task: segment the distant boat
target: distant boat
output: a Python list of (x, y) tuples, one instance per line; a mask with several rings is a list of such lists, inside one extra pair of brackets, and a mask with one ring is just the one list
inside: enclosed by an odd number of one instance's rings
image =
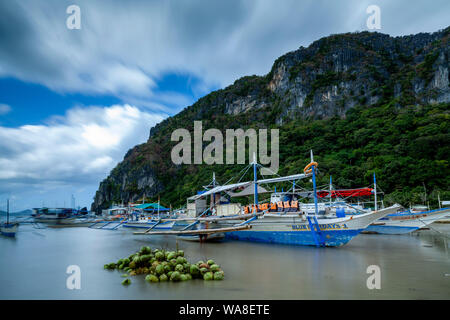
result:
[(5, 223), (1, 223), (0, 226), (0, 233), (5, 236), (11, 237), (15, 237), (19, 224), (20, 223), (14, 222), (10, 222), (9, 219), (9, 198), (7, 201), (7, 220)]
[(80, 214), (77, 210), (70, 208), (49, 208), (46, 207), (42, 208), (33, 208), (33, 212), (32, 217), (34, 218), (34, 222), (38, 223), (42, 223), (51, 226), (87, 226), (93, 223), (95, 219), (91, 219), (88, 214)]
[(122, 226), (125, 228), (137, 228), (137, 229), (141, 228), (148, 229), (153, 227), (153, 229), (158, 230), (172, 230), (175, 223), (175, 221), (167, 221), (159, 223), (158, 224), (159, 220), (157, 220), (149, 218), (144, 218), (146, 219), (132, 220), (125, 221)]
[(365, 232), (370, 232), (382, 234), (406, 234), (426, 227), (432, 223), (441, 219), (450, 214), (450, 208), (443, 208), (441, 209), (422, 211), (412, 211), (410, 210), (388, 215), (388, 216), (382, 218), (368, 226)]

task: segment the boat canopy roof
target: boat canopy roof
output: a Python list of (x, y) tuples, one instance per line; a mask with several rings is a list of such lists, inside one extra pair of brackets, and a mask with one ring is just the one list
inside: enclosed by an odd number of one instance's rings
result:
[[(341, 198), (352, 197), (356, 197), (369, 196), (375, 193), (373, 188), (360, 188), (358, 189), (347, 189), (331, 190), (331, 198), (335, 198), (337, 197)], [(330, 191), (328, 190), (321, 190), (317, 192), (318, 197), (322, 198), (326, 197), (330, 198)]]
[[(234, 197), (236, 197), (249, 196), (254, 194), (254, 189), (253, 182), (252, 184), (245, 187), (242, 191), (236, 192), (228, 191), (226, 192), (229, 196)], [(258, 184), (257, 189), (258, 194), (269, 193), (273, 192), (268, 190), (267, 190), (263, 187), (259, 185)]]
[[(158, 203), (144, 203), (146, 204), (142, 204), (134, 206), (134, 208), (152, 210), (158, 210)], [(159, 210), (162, 211), (168, 211), (169, 209), (170, 208), (166, 208), (160, 205), (159, 206)]]
[[(230, 191), (240, 188), (244, 188), (255, 183), (252, 181), (248, 181), (246, 182), (242, 182), (228, 185), (220, 186), (211, 189), (201, 194), (199, 194), (189, 197), (188, 200), (196, 200), (205, 197), (209, 195), (223, 192)], [(290, 181), (302, 179), (311, 176), (311, 174), (297, 174), (293, 175), (267, 179), (257, 180), (258, 184), (270, 183), (274, 183), (286, 181)]]

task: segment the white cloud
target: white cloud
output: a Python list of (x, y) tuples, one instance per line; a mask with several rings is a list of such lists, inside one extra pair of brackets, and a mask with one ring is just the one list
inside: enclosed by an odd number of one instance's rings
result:
[(127, 150), (135, 145), (146, 141), (149, 134), (149, 128), (162, 120), (162, 116), (141, 111), (137, 108), (129, 105), (115, 105), (110, 107), (75, 108), (68, 111), (65, 117), (54, 119), (46, 125), (27, 125), (16, 128), (0, 127), (0, 180), (0, 184), (17, 183), (16, 187), (26, 188), (33, 184), (48, 185), (55, 183), (98, 183), (123, 157)]
[(439, 0), (431, 6), (428, 1), (418, 1), (413, 4), (407, 1), (353, 0), (336, 2), (312, 0), (298, 1), (239, 0), (219, 1), (186, 0), (170, 1), (76, 1), (81, 8), (82, 30), (67, 30), (65, 22), (67, 16), (65, 8), (73, 2), (60, 0), (30, 1), (23, 0), (19, 2), (8, 1), (0, 4), (3, 20), (10, 23), (0, 23), (0, 30), (4, 36), (0, 41), (0, 75), (14, 77), (43, 84), (52, 89), (65, 92), (106, 93), (134, 99), (156, 99), (155, 82), (163, 73), (180, 71), (194, 74), (202, 80), (206, 88), (228, 85), (241, 76), (267, 73), (275, 59), (288, 51), (297, 49), (301, 45), (305, 46), (321, 37), (334, 33), (364, 30), (367, 17), (365, 10), (370, 3), (381, 6), (382, 22), (382, 32), (396, 35), (413, 32), (432, 31), (447, 27), (450, 2)]
[(0, 104), (0, 115), (4, 115), (10, 113), (12, 109), (9, 105), (5, 104)]

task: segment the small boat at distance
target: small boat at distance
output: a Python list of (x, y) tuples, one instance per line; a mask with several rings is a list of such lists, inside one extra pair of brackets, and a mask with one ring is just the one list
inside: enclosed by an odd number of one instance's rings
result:
[(18, 229), (19, 223), (17, 222), (10, 222), (9, 219), (9, 198), (7, 201), (7, 218), (6, 222), (0, 224), (0, 234), (1, 234), (8, 237), (15, 237), (16, 234)]

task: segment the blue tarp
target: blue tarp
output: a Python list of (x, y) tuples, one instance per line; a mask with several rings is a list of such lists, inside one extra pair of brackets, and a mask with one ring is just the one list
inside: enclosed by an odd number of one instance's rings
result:
[[(158, 210), (158, 203), (146, 203), (139, 205), (135, 206), (135, 208), (147, 210)], [(159, 211), (169, 211), (169, 208), (164, 207), (160, 205), (159, 206)]]

